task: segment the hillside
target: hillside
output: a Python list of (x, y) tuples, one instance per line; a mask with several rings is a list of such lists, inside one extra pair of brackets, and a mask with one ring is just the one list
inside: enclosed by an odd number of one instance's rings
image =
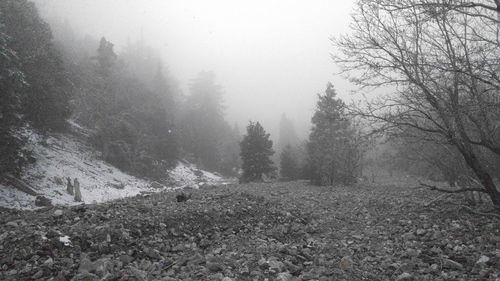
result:
[[(54, 135), (44, 138), (30, 130), (25, 133), (30, 136), (28, 146), (33, 152), (33, 156), (38, 160), (33, 164), (27, 167), (23, 179), (36, 193), (50, 199), (54, 205), (75, 205), (74, 198), (66, 192), (66, 184), (67, 178), (76, 179), (80, 182), (83, 201), (87, 203), (98, 203), (148, 192), (156, 192), (164, 190), (170, 190), (187, 187), (196, 188), (204, 184), (220, 184), (227, 180), (219, 176), (208, 172), (199, 170), (187, 162), (180, 162), (176, 168), (167, 172), (170, 176), (169, 182), (165, 184), (160, 184), (126, 174), (113, 166), (99, 159), (97, 152), (79, 139), (83, 139), (73, 134), (64, 134)], [(35, 196), (26, 193), (7, 185), (8, 186), (0, 186), (0, 207), (13, 208), (35, 208)], [(73, 123), (73, 130), (82, 129), (77, 127)]]
[(317, 187), (300, 182), (291, 183), (234, 185), (193, 190), (193, 199), (178, 204), (172, 191), (134, 197), (103, 204), (44, 209), (33, 211), (4, 211), (1, 219), (0, 234), (1, 269), (0, 280), (44, 280), (53, 277), (57, 280), (323, 280), (496, 280), (500, 277), (500, 219), (470, 213), (455, 203), (461, 202), (459, 197), (442, 197), (436, 192), (399, 186)]

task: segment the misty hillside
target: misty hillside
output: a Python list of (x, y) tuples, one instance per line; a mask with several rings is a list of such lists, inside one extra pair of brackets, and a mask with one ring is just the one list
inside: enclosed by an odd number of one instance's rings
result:
[(500, 281), (500, 0), (374, 0), (316, 1), (146, 0), (0, 0), (0, 280), (33, 280), (70, 281), (117, 280), (302, 281), (355, 280)]
[[(137, 195), (187, 188), (196, 188), (218, 184), (225, 184), (231, 181), (205, 171), (198, 170), (194, 165), (186, 162), (181, 162), (170, 171), (166, 171), (169, 175), (169, 181), (162, 184), (152, 180), (132, 176), (121, 171), (115, 167), (99, 159), (98, 152), (79, 140), (75, 134), (60, 134), (45, 138), (30, 131), (23, 132), (29, 136), (28, 146), (32, 152), (32, 157), (37, 159), (36, 163), (28, 166), (26, 172), (20, 180), (20, 184), (16, 182), (3, 186), (0, 190), (0, 207), (28, 209), (40, 207), (36, 205), (36, 198), (42, 196), (50, 200), (52, 205), (78, 205), (82, 202), (75, 202), (73, 196), (67, 193), (67, 178), (73, 182), (76, 178), (80, 183), (83, 203), (91, 204), (104, 202)], [(19, 187), (31, 188), (28, 194), (25, 189)]]

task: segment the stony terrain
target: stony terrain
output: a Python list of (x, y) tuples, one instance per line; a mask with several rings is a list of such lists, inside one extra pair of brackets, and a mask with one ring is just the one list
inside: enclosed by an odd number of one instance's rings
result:
[(192, 198), (185, 202), (176, 202), (176, 192), (167, 192), (129, 198), (102, 204), (67, 207), (55, 207), (33, 211), (2, 210), (0, 229), (0, 280), (283, 280), (500, 280), (500, 219), (494, 216), (478, 215), (461, 206), (458, 197), (446, 196), (427, 190), (395, 186), (315, 187), (302, 182), (237, 185), (191, 190)]

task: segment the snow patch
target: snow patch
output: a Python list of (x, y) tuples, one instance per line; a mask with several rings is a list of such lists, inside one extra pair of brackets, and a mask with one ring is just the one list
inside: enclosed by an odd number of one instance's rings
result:
[[(37, 160), (35, 164), (27, 167), (23, 180), (29, 184), (35, 192), (50, 199), (53, 205), (74, 205), (81, 204), (81, 202), (75, 202), (73, 196), (67, 193), (67, 178), (70, 178), (72, 183), (76, 177), (79, 182), (84, 203), (98, 203), (137, 195), (144, 192), (149, 193), (168, 190), (173, 190), (187, 187), (198, 188), (206, 184), (223, 184), (228, 183), (220, 176), (206, 171), (200, 170), (194, 165), (184, 161), (179, 163), (177, 167), (167, 172), (170, 177), (170, 185), (155, 185), (150, 181), (129, 175), (98, 158), (98, 153), (91, 147), (83, 143), (71, 135), (58, 135), (45, 138), (26, 128), (24, 133), (29, 139), (29, 149), (33, 150), (33, 155)], [(35, 197), (27, 194), (12, 187), (0, 185), (0, 207), (23, 209), (35, 209)]]
[(65, 235), (66, 236), (61, 236), (59, 237), (59, 241), (65, 245), (66, 246), (70, 246), (72, 245), (70, 240), (69, 236)]

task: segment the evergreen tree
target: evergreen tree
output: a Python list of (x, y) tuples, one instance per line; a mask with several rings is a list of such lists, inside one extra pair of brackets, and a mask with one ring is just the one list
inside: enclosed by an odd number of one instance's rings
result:
[[(18, 67), (18, 59), (14, 51), (8, 47), (9, 36), (5, 32), (5, 26), (0, 23), (0, 179), (7, 174), (19, 175), (23, 166), (26, 162), (25, 152), (23, 148), (25, 141), (20, 134), (16, 134), (16, 129), (20, 127), (23, 123), (20, 113), (21, 99), (21, 90), (25, 83), (24, 76)], [(2, 14), (0, 10), (0, 18)]]
[(315, 184), (322, 185), (331, 185), (335, 182), (340, 182), (346, 184), (350, 184), (355, 180), (359, 159), (359, 154), (357, 142), (354, 131), (349, 120), (345, 116), (344, 111), (345, 105), (342, 100), (336, 97), (336, 93), (332, 84), (328, 83), (325, 94), (318, 96), (317, 108), (312, 120), (313, 125), (307, 146), (307, 171), (309, 179)]
[(222, 91), (220, 86), (216, 84), (214, 72), (201, 72), (192, 82), (190, 86), (190, 96), (187, 98), (185, 111), (183, 117), (183, 131), (184, 147), (192, 156), (192, 160), (202, 168), (212, 171), (219, 171), (221, 166), (222, 148), (224, 132), (228, 126), (224, 118), (224, 110), (222, 102)]
[(240, 182), (262, 181), (263, 174), (269, 176), (277, 169), (273, 166), (273, 162), (269, 159), (274, 153), (272, 147), (273, 143), (269, 138), (271, 134), (267, 134), (259, 122), (255, 123), (251, 122), (247, 127), (247, 133), (240, 144), (241, 151), (240, 154), (242, 161), (242, 166), (243, 174), (240, 179)]
[(280, 120), (279, 129), (278, 150), (282, 150), (288, 145), (295, 146), (300, 142), (293, 124), (291, 120), (283, 113)]
[(293, 150), (292, 146), (288, 143), (283, 149), (280, 155), (280, 174), (283, 179), (290, 180), (294, 180), (298, 179), (299, 175), (299, 171), (296, 157)]
[(102, 37), (99, 46), (97, 50), (97, 55), (95, 58), (97, 59), (100, 73), (105, 77), (109, 76), (111, 68), (114, 66), (117, 59), (117, 56), (113, 50), (114, 44), (110, 43), (112, 42), (107, 41), (105, 37)]
[(11, 38), (7, 45), (16, 53), (19, 63), (19, 69), (25, 74), (26, 85), (23, 89), (21, 103), (25, 117), (37, 128), (44, 132), (63, 129), (66, 124), (66, 120), (71, 114), (69, 103), (72, 87), (60, 55), (53, 45), (51, 31), (47, 23), (43, 21), (39, 15), (34, 3), (23, 0), (2, 0), (0, 4), (0, 10), (3, 14), (0, 18), (0, 23), (5, 25), (5, 32)]

